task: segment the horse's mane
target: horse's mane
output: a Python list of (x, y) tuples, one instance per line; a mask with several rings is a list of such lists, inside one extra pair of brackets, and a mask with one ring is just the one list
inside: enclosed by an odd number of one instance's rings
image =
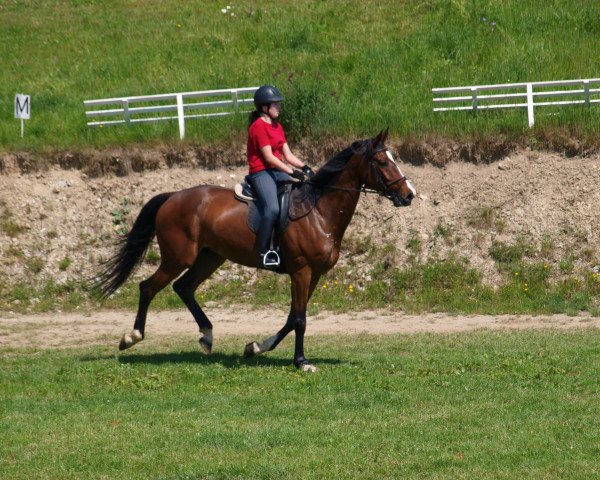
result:
[(327, 161), (315, 174), (310, 180), (311, 185), (318, 188), (324, 188), (332, 184), (340, 173), (342, 172), (353, 155), (363, 147), (365, 142), (363, 141), (355, 141), (351, 146), (343, 150)]
[(311, 177), (309, 181), (297, 186), (298, 190), (297, 197), (300, 202), (305, 201), (310, 201), (314, 206), (323, 194), (335, 181), (339, 175), (346, 167), (350, 159), (357, 153), (369, 155), (373, 148), (371, 140), (358, 140), (352, 143), (352, 145), (341, 151), (331, 158)]

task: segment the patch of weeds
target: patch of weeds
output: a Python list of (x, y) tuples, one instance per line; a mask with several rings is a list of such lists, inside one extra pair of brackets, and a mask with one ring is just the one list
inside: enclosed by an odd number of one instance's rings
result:
[(22, 250), (14, 246), (11, 246), (7, 248), (6, 252), (6, 256), (10, 257), (19, 258), (24, 258), (24, 254)]
[(588, 237), (586, 232), (579, 228), (575, 227), (576, 228), (572, 228), (572, 235), (574, 240), (576, 240), (576, 243), (587, 243), (588, 241)]
[(543, 234), (540, 245), (540, 254), (542, 258), (551, 258), (555, 249), (555, 241), (547, 234)]
[(452, 232), (451, 227), (447, 226), (441, 222), (439, 222), (435, 227), (433, 233), (435, 237), (446, 238), (450, 237)]
[(404, 269), (399, 269), (395, 271), (393, 276), (394, 286), (399, 289), (406, 290), (426, 289), (441, 290), (445, 290), (453, 288), (457, 285), (463, 286), (467, 285), (471, 285), (478, 282), (480, 276), (472, 269), (465, 269), (466, 265), (465, 261), (453, 259), (442, 261), (430, 261), (426, 263), (414, 265)]
[(480, 232), (476, 232), (473, 236), (472, 240), (473, 244), (480, 248), (481, 248), (485, 241), (486, 235)]
[(41, 272), (44, 267), (45, 263), (43, 259), (41, 257), (33, 256), (34, 257), (27, 258), (25, 261), (25, 265), (32, 273), (36, 274)]
[(564, 274), (569, 274), (573, 272), (574, 268), (574, 258), (572, 254), (568, 254), (560, 259), (559, 264), (559, 270)]
[(371, 235), (367, 235), (362, 237), (348, 236), (343, 240), (343, 244), (342, 249), (350, 254), (355, 255), (361, 255), (365, 254), (370, 253), (375, 249), (375, 246)]
[(523, 287), (524, 291), (526, 291), (537, 288), (543, 289), (547, 287), (551, 272), (550, 265), (544, 262), (535, 263), (527, 264), (523, 263), (516, 266), (513, 276), (513, 281), (517, 284)]
[(469, 267), (466, 260), (452, 258), (444, 261), (429, 261), (425, 263), (416, 263), (406, 268), (396, 269), (392, 272), (392, 284), (396, 292), (396, 300), (406, 310), (421, 311), (425, 310), (434, 311), (472, 311), (485, 289), (481, 283), (481, 274), (474, 269)]
[(157, 265), (159, 264), (161, 259), (160, 254), (156, 250), (152, 248), (148, 250), (145, 260), (147, 264), (153, 265)]
[(453, 237), (453, 228), (450, 226), (445, 224), (440, 221), (434, 228), (433, 233), (434, 238), (439, 238), (443, 239), (446, 244), (450, 246), (455, 245), (456, 241)]
[(127, 220), (127, 217), (131, 211), (131, 207), (130, 202), (128, 198), (123, 198), (120, 208), (113, 209), (110, 213), (113, 218), (113, 224), (115, 225), (117, 233), (124, 235), (128, 233), (129, 227)]
[(66, 271), (72, 263), (71, 257), (67, 256), (66, 257), (62, 259), (59, 263), (58, 267), (60, 271)]
[(2, 213), (0, 215), (0, 228), (7, 236), (11, 237), (15, 237), (27, 230), (27, 227), (23, 226), (19, 224), (14, 221), (12, 213), (5, 204), (1, 205), (2, 209)]
[(524, 255), (528, 255), (532, 253), (532, 249), (531, 246), (520, 241), (513, 245), (506, 244), (502, 242), (494, 241), (489, 250), (490, 255), (497, 263), (505, 266), (513, 264), (521, 260)]
[(580, 257), (588, 262), (592, 262), (593, 261), (595, 257), (595, 253), (596, 253), (594, 248), (589, 246), (583, 248), (580, 253)]
[(54, 229), (52, 230), (51, 230), (46, 233), (46, 237), (49, 239), (54, 239), (58, 237), (58, 232)]
[(409, 233), (409, 237), (406, 245), (407, 249), (414, 255), (416, 255), (421, 252), (422, 246), (422, 242), (418, 235), (417, 231), (411, 230)]
[(590, 295), (595, 296), (600, 296), (600, 273), (592, 272), (593, 271), (588, 271), (584, 273), (584, 282), (586, 290)]
[(495, 213), (493, 208), (488, 206), (484, 206), (475, 209), (470, 212), (467, 216), (466, 220), (466, 224), (469, 226), (481, 229), (491, 229), (494, 224), (495, 217)]
[(506, 228), (506, 221), (503, 219), (496, 219), (495, 224), (495, 228), (497, 233), (501, 233), (500, 234), (504, 232)]

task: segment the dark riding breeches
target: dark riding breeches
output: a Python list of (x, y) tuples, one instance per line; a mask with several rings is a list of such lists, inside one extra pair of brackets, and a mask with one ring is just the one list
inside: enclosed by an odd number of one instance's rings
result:
[(279, 214), (279, 205), (277, 195), (277, 190), (278, 184), (289, 182), (291, 179), (289, 175), (283, 172), (277, 170), (269, 169), (249, 175), (247, 178), (257, 195), (262, 207), (263, 213), (257, 235), (258, 252), (263, 253), (269, 250), (271, 236), (275, 222)]

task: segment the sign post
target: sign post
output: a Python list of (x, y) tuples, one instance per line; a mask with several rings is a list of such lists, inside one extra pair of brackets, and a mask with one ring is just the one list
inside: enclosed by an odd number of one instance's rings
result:
[(21, 94), (15, 94), (15, 118), (21, 120), (21, 139), (24, 135), (24, 119), (30, 119), (30, 106), (31, 104), (29, 95)]

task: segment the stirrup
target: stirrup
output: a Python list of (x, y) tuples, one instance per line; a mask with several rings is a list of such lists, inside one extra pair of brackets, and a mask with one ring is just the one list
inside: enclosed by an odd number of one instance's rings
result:
[(280, 265), (280, 259), (279, 255), (276, 250), (271, 249), (264, 254), (261, 255), (262, 259), (262, 266), (266, 267), (267, 268), (276, 267)]

